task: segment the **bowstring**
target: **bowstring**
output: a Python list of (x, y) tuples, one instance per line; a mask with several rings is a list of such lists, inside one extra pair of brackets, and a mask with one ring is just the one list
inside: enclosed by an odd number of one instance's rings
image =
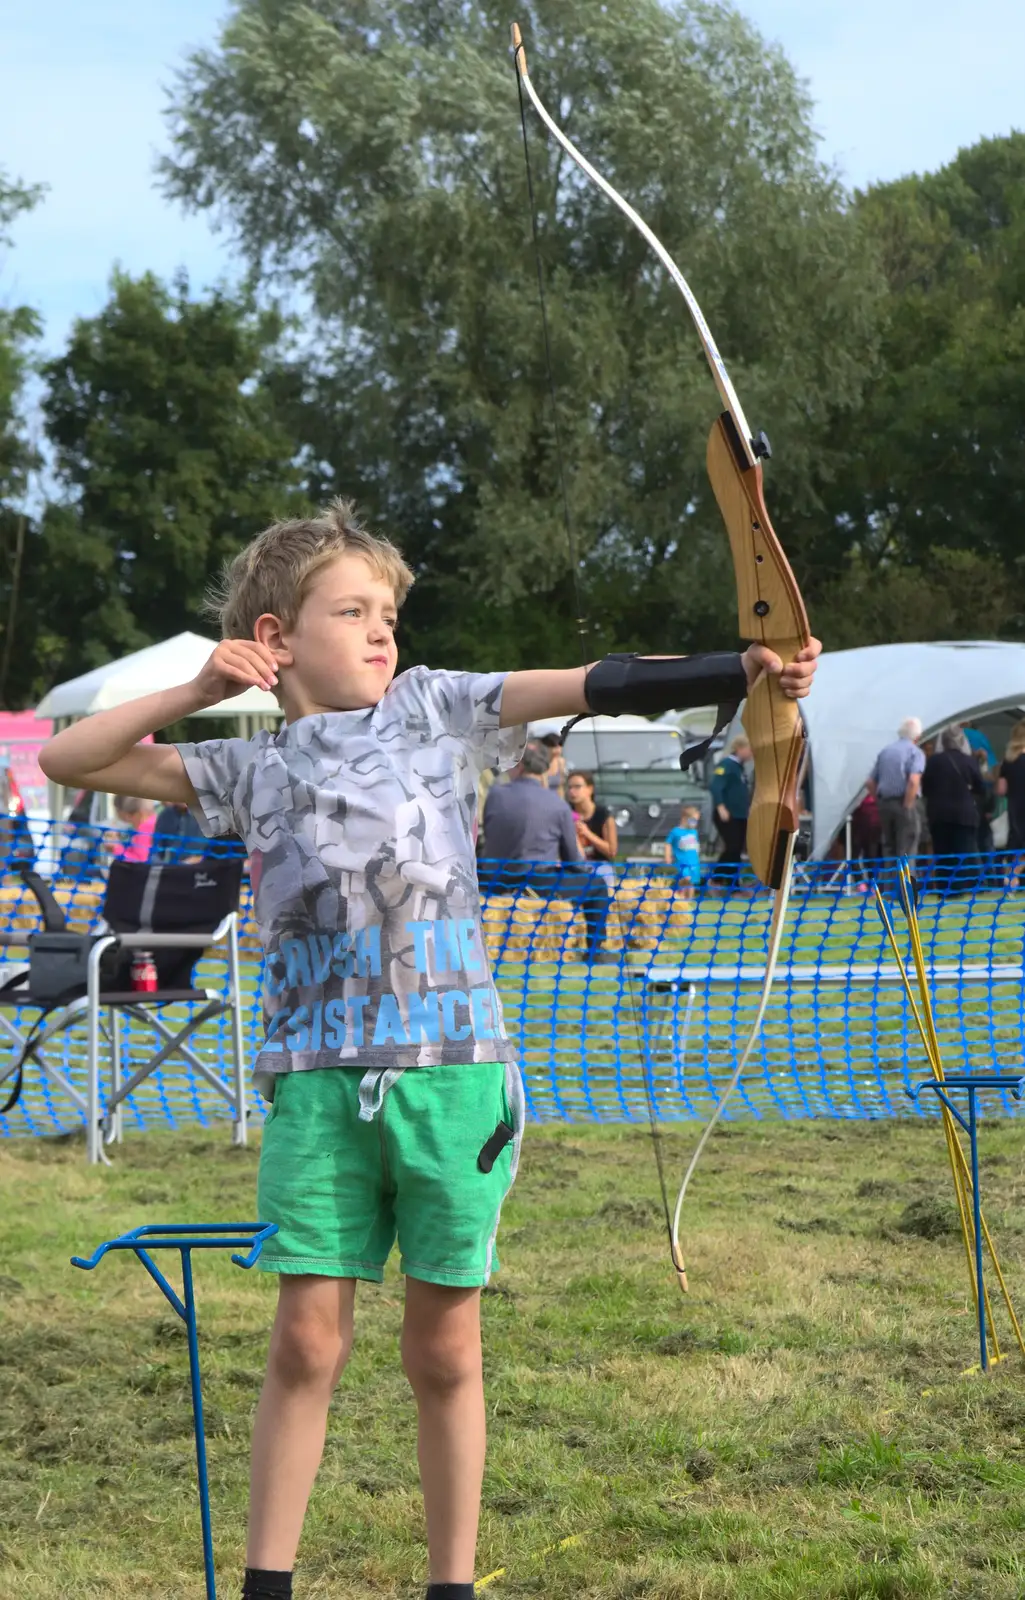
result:
[[(514, 65), (517, 87), (544, 351), (563, 515), (571, 566), (571, 589), (582, 665), (586, 674), (589, 658), (578, 549), (571, 512), (559, 414), (558, 394), (555, 380), (535, 192), (531, 162), (524, 90), (514, 53)], [(666, 1177), (661, 1129), (650, 1065), (640, 1029), (631, 969), (624, 940), (623, 969), (626, 974), (630, 1010), (635, 1034), (657, 1171), (666, 1233), (674, 1268), (679, 1274), (683, 1269), (678, 1260), (674, 1235), (673, 1214)], [(598, 756), (598, 729), (594, 728), (595, 751)]]
[(589, 665), (577, 543), (570, 507), (556, 388), (535, 195), (527, 129), (525, 100), (521, 78), (514, 59), (524, 151), (527, 183), (547, 379), (551, 404), (553, 431), (565, 528), (570, 555), (572, 596), (582, 663), (585, 668)]

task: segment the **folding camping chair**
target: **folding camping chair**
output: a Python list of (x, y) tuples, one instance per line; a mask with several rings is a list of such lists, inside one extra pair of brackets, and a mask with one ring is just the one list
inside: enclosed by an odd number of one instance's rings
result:
[[(0, 1065), (0, 1088), (30, 1060), (78, 1107), (86, 1123), (88, 1162), (108, 1161), (103, 1145), (121, 1140), (121, 1107), (128, 1096), (172, 1055), (178, 1055), (232, 1107), (233, 1144), (245, 1144), (247, 1123), (238, 945), (238, 910), (243, 862), (239, 857), (222, 857), (191, 865), (154, 865), (116, 860), (111, 865), (102, 910), (103, 925), (95, 935), (81, 935), (67, 929), (65, 915), (44, 880), (29, 870), (21, 874), (39, 903), (44, 925), (43, 932), (9, 937), (7, 941), (29, 947), (29, 965), (11, 975), (0, 990), (0, 1006), (37, 1011), (36, 1024), (25, 1034), (0, 1010), (0, 1028), (13, 1043), (16, 1058), (5, 1070)], [(229, 1014), (232, 1066), (229, 1086), (191, 1050), (186, 1042), (205, 1022)], [(87, 1025), (86, 1095), (45, 1055), (44, 1046), (84, 1017)], [(129, 1017), (163, 1041), (161, 1047), (123, 1082), (120, 1018)], [(215, 945), (224, 945), (228, 970), (227, 994), (194, 986), (193, 969), (201, 953)], [(132, 959), (139, 949), (153, 953), (158, 985), (152, 993), (131, 987)], [(100, 1109), (100, 1034), (108, 1040), (111, 1060), (110, 1092)], [(164, 1020), (163, 1008), (196, 1006), (183, 1022)]]

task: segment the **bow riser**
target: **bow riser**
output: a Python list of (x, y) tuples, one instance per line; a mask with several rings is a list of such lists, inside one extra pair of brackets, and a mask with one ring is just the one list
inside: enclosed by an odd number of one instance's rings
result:
[[(726, 413), (711, 427), (706, 456), (708, 475), (728, 533), (736, 578), (739, 631), (743, 639), (765, 644), (787, 665), (809, 641), (808, 621), (796, 580), (773, 529), (764, 500), (761, 464), (749, 465), (739, 448), (733, 419)], [(747, 830), (747, 849), (751, 867), (761, 882), (778, 890), (785, 870), (787, 838), (798, 828), (800, 809), (799, 789), (804, 747), (804, 726), (795, 702), (786, 698), (775, 679), (763, 678), (752, 688), (745, 703), (743, 721), (754, 759), (754, 792)]]

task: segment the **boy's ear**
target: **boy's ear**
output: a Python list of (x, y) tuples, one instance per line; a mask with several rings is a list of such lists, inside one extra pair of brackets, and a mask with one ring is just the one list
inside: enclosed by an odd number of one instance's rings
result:
[(283, 626), (280, 619), (273, 614), (264, 613), (256, 621), (253, 632), (255, 640), (270, 650), (281, 666), (293, 665), (293, 653), (285, 642)]

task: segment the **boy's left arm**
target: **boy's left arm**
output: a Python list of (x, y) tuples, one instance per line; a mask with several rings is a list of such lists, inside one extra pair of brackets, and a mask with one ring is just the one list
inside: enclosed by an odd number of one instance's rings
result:
[[(500, 726), (507, 727), (553, 717), (587, 715), (595, 709), (588, 702), (585, 686), (587, 675), (599, 663), (592, 663), (586, 668), (519, 671), (510, 673), (505, 680), (502, 696)], [(785, 667), (779, 657), (763, 645), (753, 644), (735, 658), (743, 672), (748, 692), (763, 674), (778, 676), (783, 691), (789, 698), (798, 699), (808, 695), (822, 646), (815, 638)], [(638, 661), (658, 661), (675, 662), (687, 659), (682, 657), (637, 657)], [(682, 701), (680, 705), (706, 703), (704, 699), (693, 702)], [(676, 709), (669, 704), (661, 709)]]

